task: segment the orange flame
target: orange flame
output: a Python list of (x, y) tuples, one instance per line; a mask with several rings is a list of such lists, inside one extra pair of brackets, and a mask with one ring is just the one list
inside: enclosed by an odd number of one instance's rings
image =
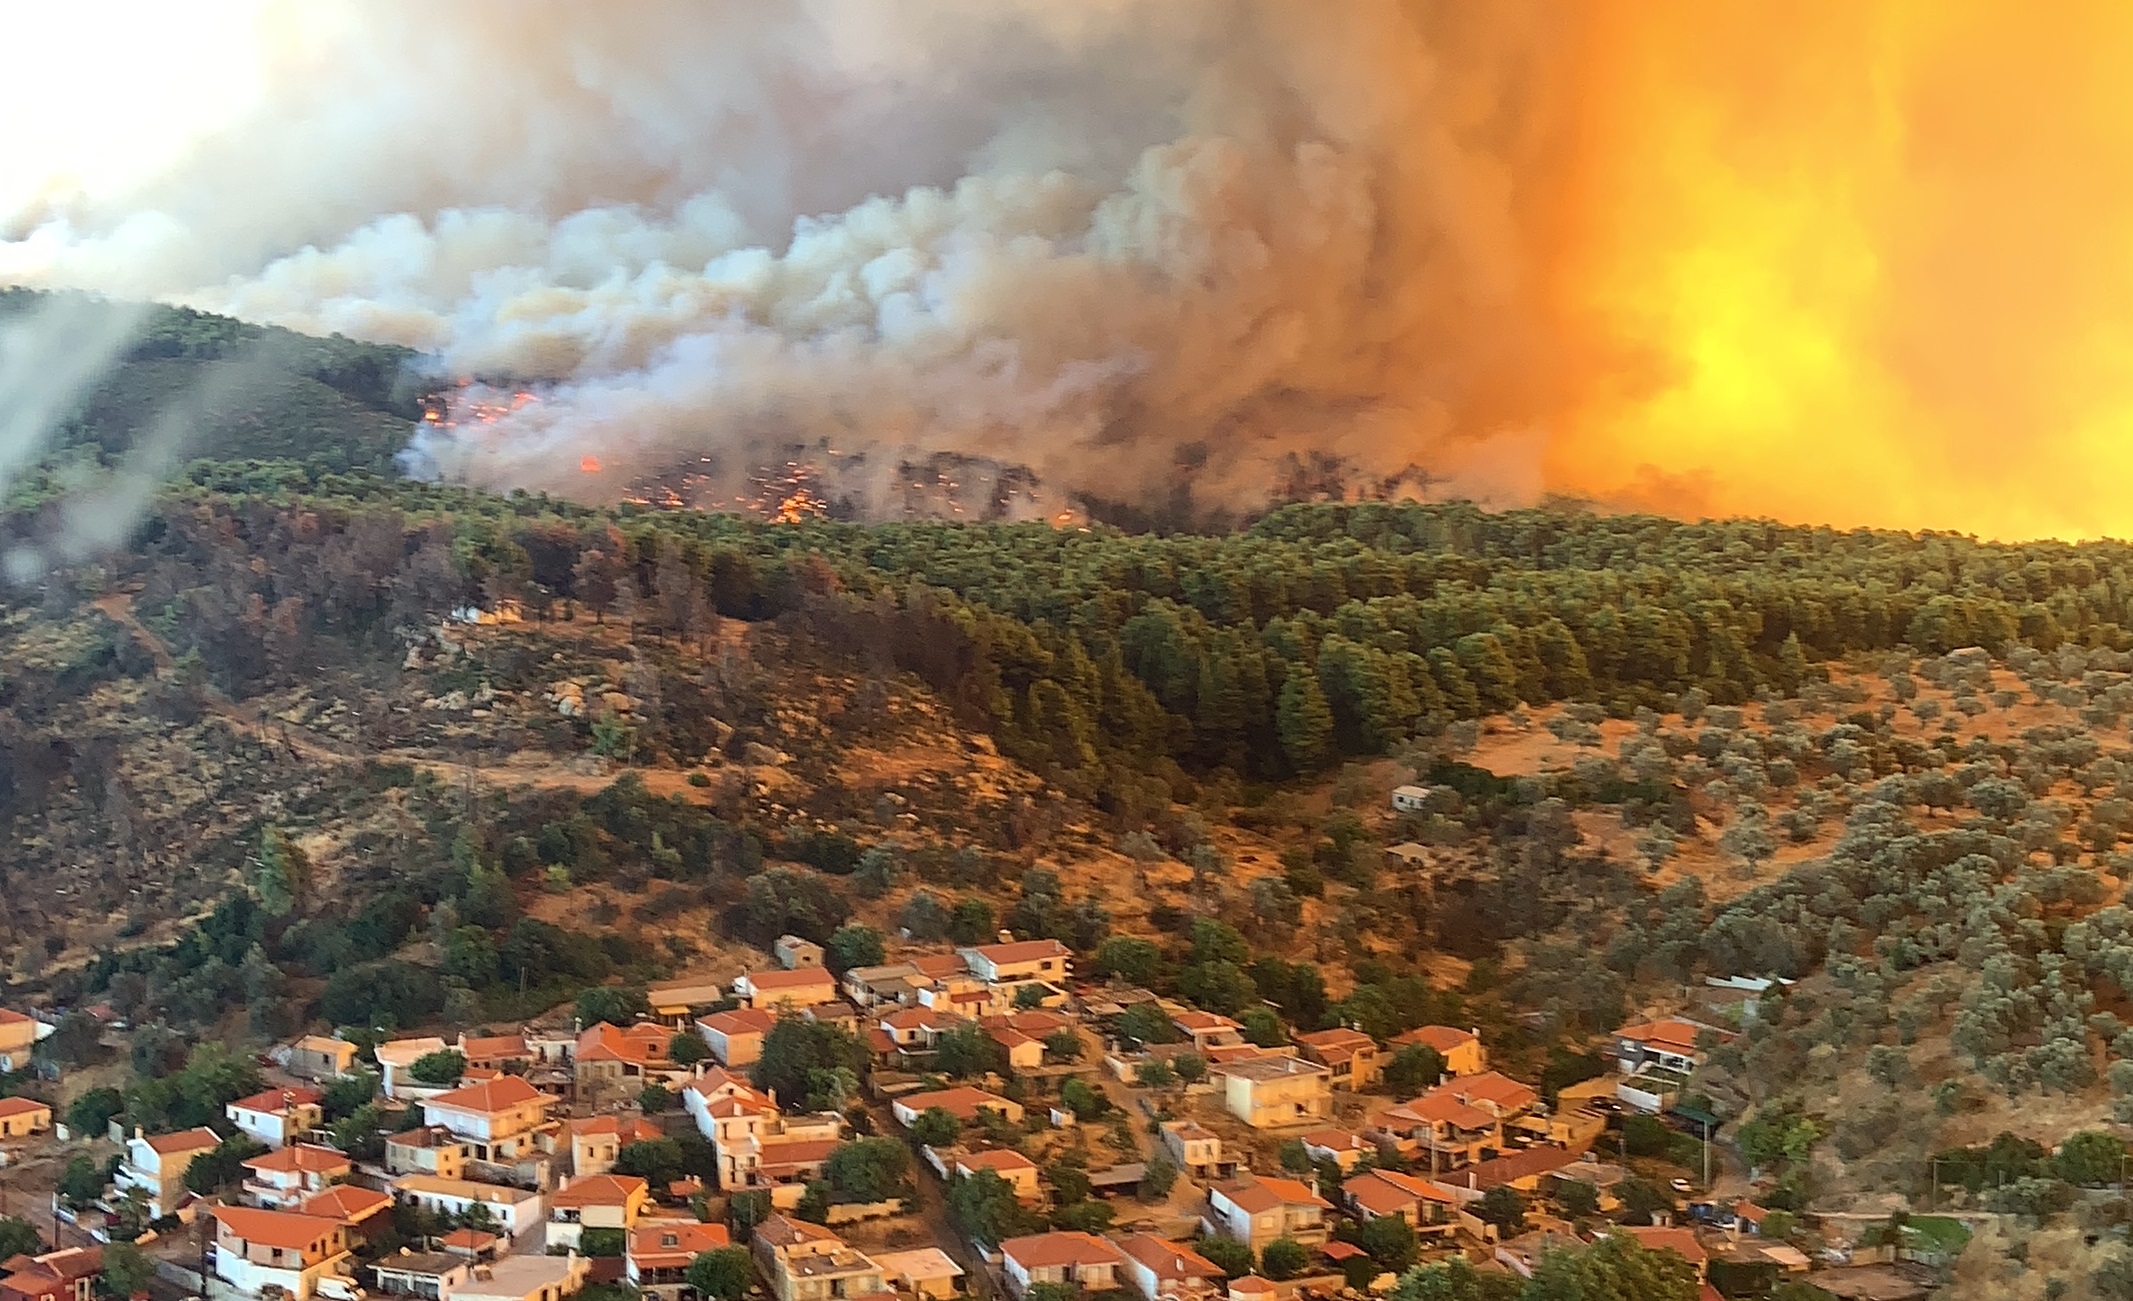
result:
[(599, 474), (602, 468), (601, 463), (597, 457), (592, 455), (584, 455), (579, 464), (580, 473), (589, 474)]

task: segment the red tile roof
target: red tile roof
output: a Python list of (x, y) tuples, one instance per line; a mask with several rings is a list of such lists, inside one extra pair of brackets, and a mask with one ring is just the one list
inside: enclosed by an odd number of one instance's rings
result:
[(1345, 1181), (1343, 1191), (1353, 1203), (1372, 1216), (1399, 1214), (1421, 1201), (1455, 1205), (1457, 1199), (1451, 1194), (1423, 1180), (1390, 1170), (1373, 1170)]
[(774, 991), (798, 989), (814, 986), (828, 986), (834, 988), (835, 982), (827, 970), (817, 967), (788, 970), (778, 969), (744, 973), (744, 978), (752, 989), (758, 991)]
[(392, 1196), (379, 1191), (342, 1184), (323, 1190), (301, 1203), (300, 1212), (305, 1215), (337, 1219), (345, 1224), (353, 1225), (390, 1208), (394, 1202)]
[(1682, 1227), (1622, 1226), (1620, 1230), (1637, 1240), (1647, 1250), (1672, 1250), (1692, 1265), (1701, 1266), (1708, 1260), (1708, 1254), (1694, 1232)]
[(1123, 1253), (1149, 1270), (1159, 1282), (1215, 1278), (1222, 1278), (1224, 1271), (1188, 1246), (1149, 1234), (1135, 1234), (1117, 1239), (1115, 1246)]
[(315, 1090), (303, 1087), (266, 1090), (228, 1104), (231, 1108), (267, 1114), (284, 1114), (287, 1110), (300, 1106), (316, 1106), (322, 1102), (322, 1094)]
[(317, 1173), (352, 1169), (352, 1159), (341, 1151), (310, 1144), (294, 1144), (243, 1161), (244, 1167), (257, 1171), (284, 1173), (308, 1172)]
[(1119, 1250), (1107, 1241), (1084, 1232), (1057, 1231), (1008, 1239), (1000, 1244), (1001, 1252), (1028, 1270), (1048, 1268), (1081, 1267), (1106, 1264), (1117, 1265), (1123, 1263)]
[(1042, 960), (1046, 958), (1066, 958), (1072, 952), (1054, 938), (1032, 940), (977, 946), (973, 950), (995, 966)]
[(1259, 1214), (1287, 1205), (1314, 1205), (1324, 1208), (1330, 1205), (1308, 1186), (1297, 1181), (1272, 1177), (1260, 1176), (1249, 1180), (1241, 1180), (1216, 1186), (1226, 1199), (1251, 1214)]
[(33, 1099), (18, 1096), (0, 1099), (0, 1118), (9, 1118), (42, 1112), (48, 1114), (52, 1111), (50, 1105)]
[(248, 1243), (306, 1252), (341, 1229), (339, 1219), (282, 1211), (218, 1205), (212, 1209), (213, 1215), (230, 1233)]
[(1443, 1025), (1427, 1025), (1406, 1032), (1393, 1038), (1390, 1042), (1396, 1045), (1422, 1044), (1446, 1055), (1467, 1044), (1478, 1042), (1478, 1037), (1471, 1031)]
[(604, 1174), (574, 1178), (551, 1196), (551, 1206), (561, 1208), (580, 1208), (590, 1206), (626, 1206), (630, 1200), (648, 1194), (648, 1185), (644, 1177)]
[(553, 1104), (557, 1099), (536, 1089), (521, 1076), (506, 1075), (436, 1095), (425, 1104), (470, 1112), (493, 1113), (538, 1100)]
[(627, 1239), (627, 1254), (641, 1269), (686, 1266), (699, 1253), (730, 1245), (730, 1235), (725, 1225), (668, 1220), (644, 1223), (630, 1230)]
[(202, 1126), (175, 1133), (147, 1137), (145, 1141), (150, 1148), (160, 1155), (167, 1155), (208, 1150), (218, 1146), (222, 1140), (213, 1130)]

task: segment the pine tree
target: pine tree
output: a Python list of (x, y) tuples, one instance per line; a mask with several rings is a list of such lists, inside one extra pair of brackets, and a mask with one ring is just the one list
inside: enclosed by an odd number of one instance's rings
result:
[(1303, 772), (1315, 771), (1326, 762), (1328, 745), (1333, 731), (1333, 716), (1315, 675), (1298, 667), (1287, 675), (1278, 700), (1276, 723), (1282, 750), (1294, 767)]

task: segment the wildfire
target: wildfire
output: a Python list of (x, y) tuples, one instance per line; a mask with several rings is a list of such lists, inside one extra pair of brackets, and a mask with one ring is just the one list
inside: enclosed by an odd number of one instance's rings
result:
[(586, 474), (599, 474), (602, 469), (601, 463), (597, 457), (592, 455), (586, 455), (581, 458), (579, 465), (580, 472)]

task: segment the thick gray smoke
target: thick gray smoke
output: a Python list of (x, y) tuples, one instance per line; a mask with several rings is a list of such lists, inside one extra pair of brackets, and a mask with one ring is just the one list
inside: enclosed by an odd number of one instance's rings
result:
[(263, 321), (421, 347), (449, 374), (529, 388), (539, 399), (419, 429), (410, 467), (477, 484), (613, 497), (638, 477), (698, 465), (724, 493), (761, 466), (815, 461), (878, 514), (911, 507), (913, 468), (971, 459), (1031, 469), (1044, 487), (1021, 508), (1041, 511), (1078, 495), (1143, 504), (1168, 500), (1186, 479), (1196, 500), (1247, 505), (1319, 474), (1368, 485), (1450, 478), (1449, 490), (1502, 501), (1534, 494), (1540, 474), (1523, 428), (1547, 397), (1518, 215), (1546, 197), (1516, 191), (1548, 134), (1534, 67), (1551, 45), (1517, 10), (1374, 0), (849, 0), (512, 1), (266, 0), (264, 98), (143, 185), (0, 215), (0, 278), (159, 296)]

